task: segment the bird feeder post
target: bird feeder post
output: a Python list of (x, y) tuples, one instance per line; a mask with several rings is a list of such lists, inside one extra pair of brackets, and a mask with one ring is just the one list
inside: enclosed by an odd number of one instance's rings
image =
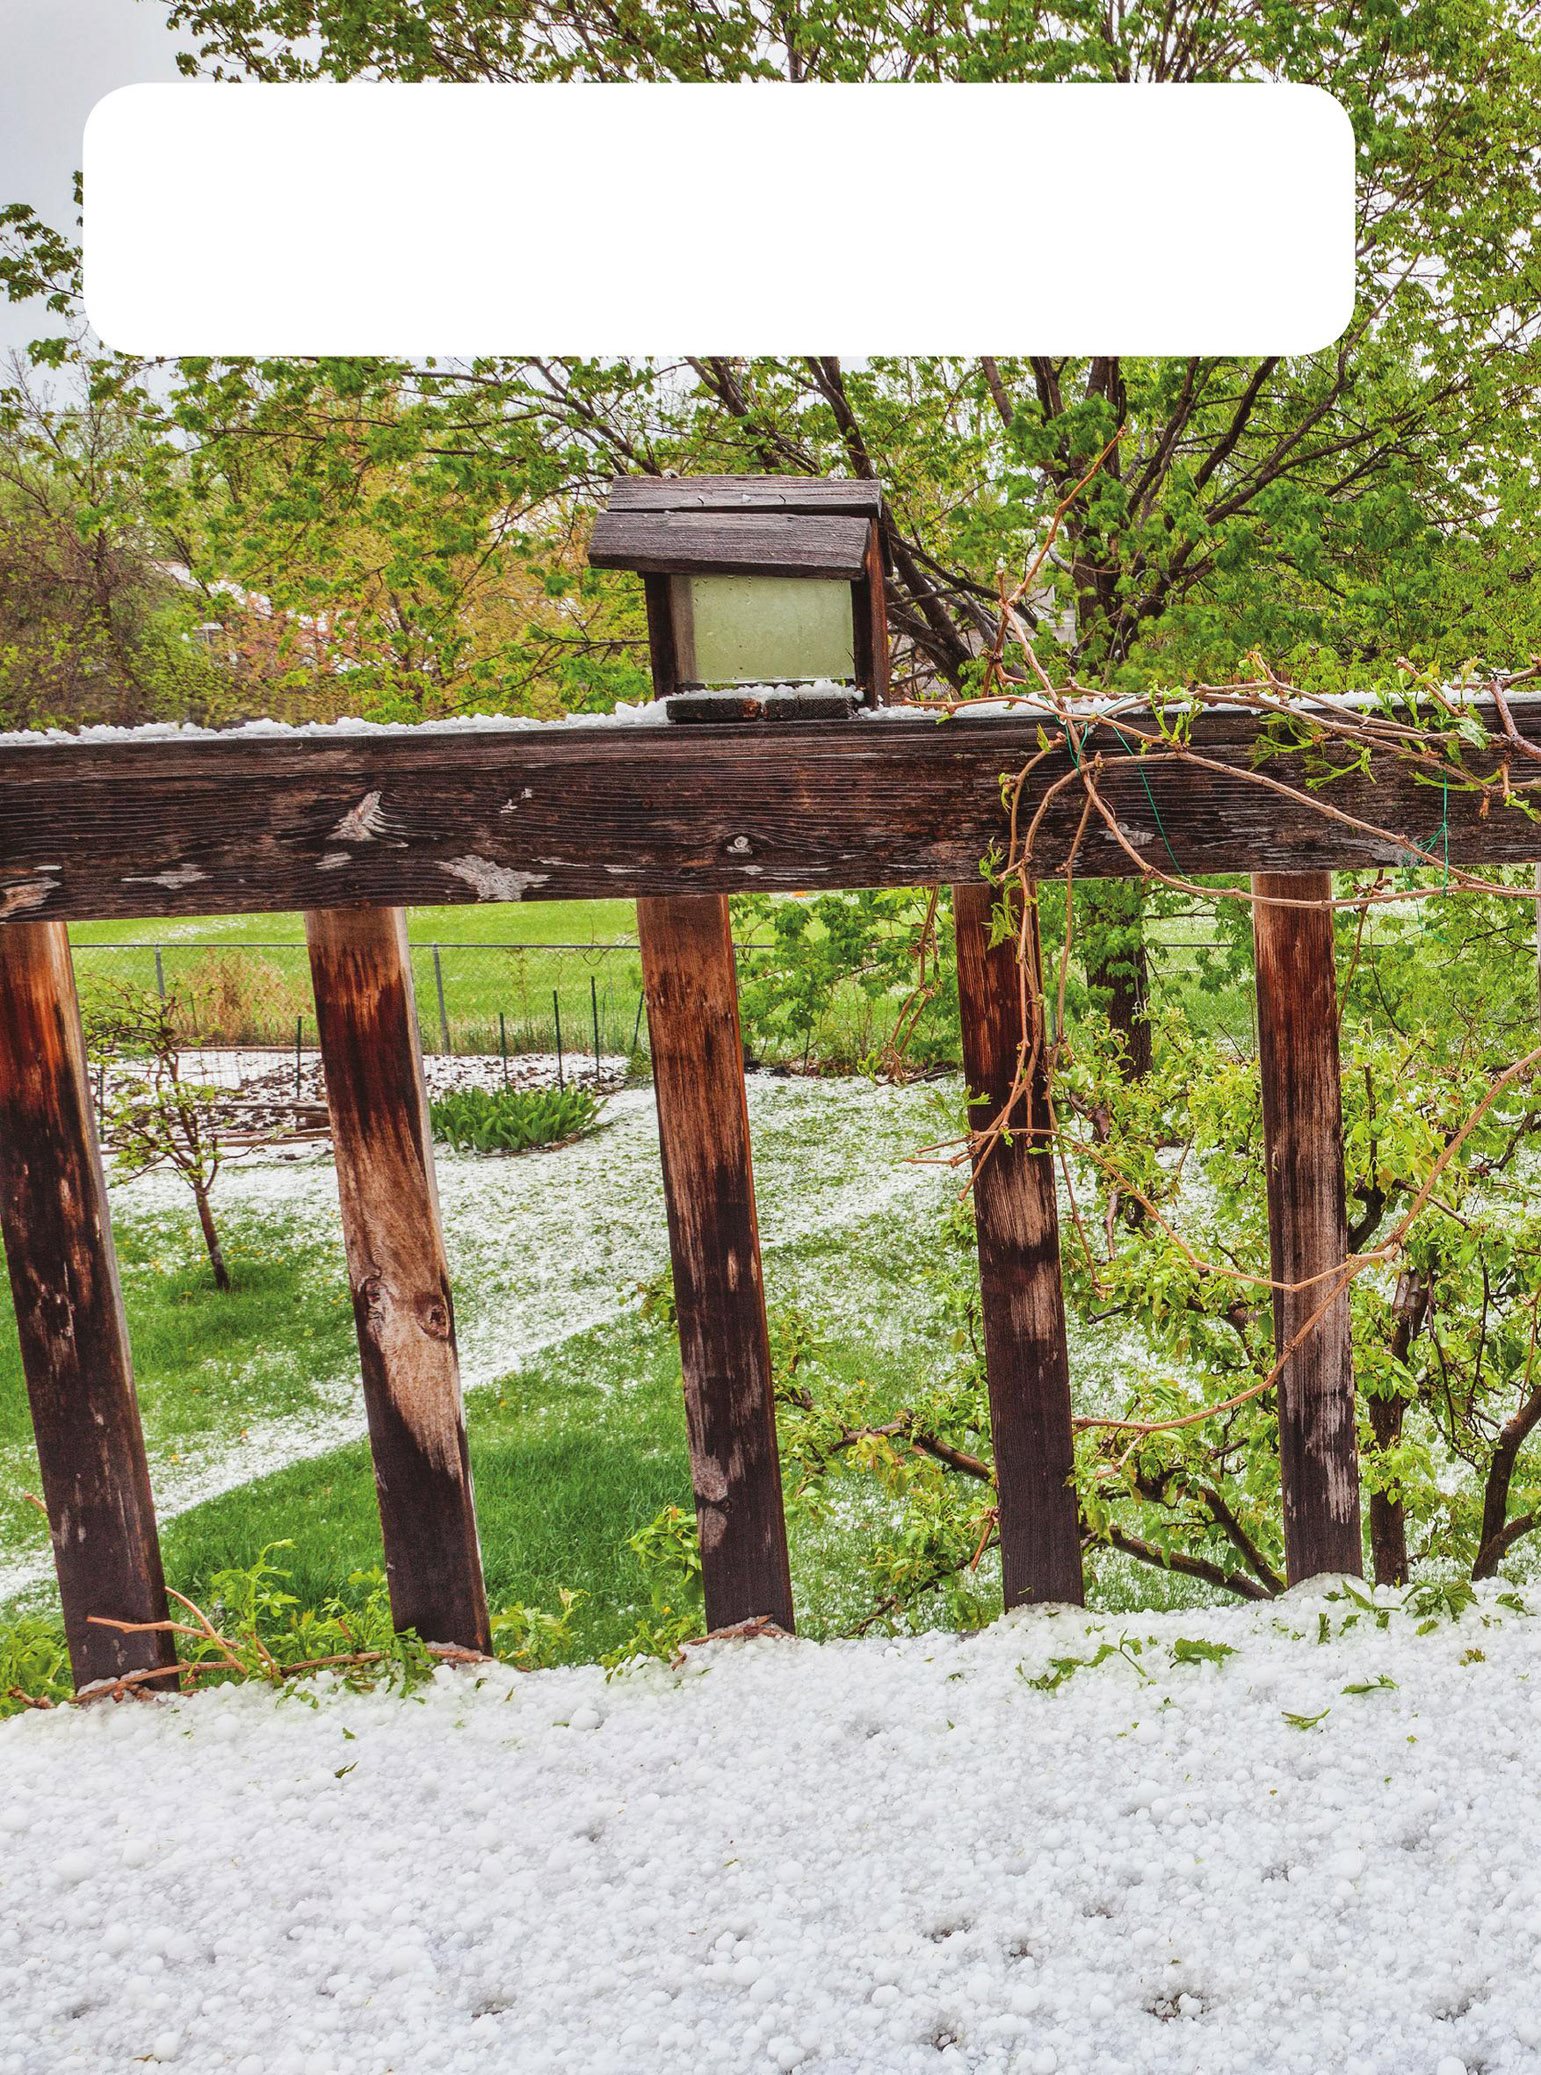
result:
[[(644, 898), (638, 913), (708, 1628), (765, 1617), (790, 1630), (793, 1616), (729, 909), (726, 896), (684, 894)], [(617, 480), (595, 525), (590, 560), (597, 566), (643, 576), (654, 689), (672, 723), (806, 724), (849, 719), (859, 706), (884, 703), (888, 685), (881, 493), (877, 484), (777, 477)]]

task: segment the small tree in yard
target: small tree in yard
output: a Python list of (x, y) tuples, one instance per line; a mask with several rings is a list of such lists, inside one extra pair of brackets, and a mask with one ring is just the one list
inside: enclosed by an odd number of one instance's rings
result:
[(122, 984), (114, 989), (87, 1017), (87, 1038), (93, 1055), (117, 1069), (104, 1105), (103, 1135), (118, 1177), (127, 1180), (160, 1164), (172, 1167), (191, 1188), (217, 1288), (227, 1292), (232, 1284), (213, 1217), (210, 1195), (223, 1158), (212, 1089), (182, 1079), (179, 1028), (186, 1021), (180, 1000)]

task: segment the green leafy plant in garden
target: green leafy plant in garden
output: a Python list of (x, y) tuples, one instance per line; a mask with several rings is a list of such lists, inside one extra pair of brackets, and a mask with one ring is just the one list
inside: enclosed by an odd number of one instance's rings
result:
[(212, 1673), (285, 1685), (317, 1669), (334, 1669), (352, 1685), (395, 1684), (407, 1691), (430, 1675), (437, 1661), (413, 1634), (397, 1634), (392, 1625), (385, 1576), (380, 1570), (350, 1573), (347, 1583), (359, 1596), (347, 1604), (335, 1598), (309, 1608), (287, 1589), (287, 1573), (273, 1559), (281, 1543), (265, 1547), (251, 1566), (227, 1568), (214, 1574), (209, 1606), (199, 1609), (184, 1601), (177, 1625), (178, 1656), (195, 1678)]
[(67, 1702), (73, 1690), (68, 1653), (62, 1627), (37, 1617), (21, 1617), (0, 1624), (0, 1720), (29, 1706), (51, 1706)]
[(636, 1657), (673, 1657), (684, 1643), (701, 1636), (705, 1625), (701, 1559), (695, 1514), (679, 1506), (668, 1506), (627, 1540), (647, 1579), (652, 1612), (640, 1618), (632, 1635), (604, 1660), (612, 1669)]
[(494, 1655), (525, 1670), (543, 1669), (564, 1660), (571, 1637), (573, 1620), (584, 1593), (563, 1587), (558, 1590), (559, 1612), (554, 1612), (517, 1602), (492, 1614), (491, 1621)]
[(573, 1140), (593, 1127), (599, 1115), (599, 1099), (585, 1087), (570, 1085), (564, 1088), (519, 1089), (515, 1088), (456, 1090), (434, 1100), (429, 1107), (434, 1137), (460, 1150), (484, 1153), (517, 1153)]

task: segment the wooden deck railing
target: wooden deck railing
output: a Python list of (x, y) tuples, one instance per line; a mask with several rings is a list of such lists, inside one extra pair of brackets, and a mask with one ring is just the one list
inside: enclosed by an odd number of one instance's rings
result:
[[(954, 883), (963, 1056), (970, 1088), (1003, 1104), (1012, 1093), (1021, 1027), (1019, 969), (1013, 947), (994, 944), (980, 860), (1008, 847), (1002, 778), (1041, 754), (1040, 724), (1030, 718), (964, 715), (940, 725), (905, 717), (768, 727), (583, 726), (0, 747), (0, 1215), (76, 1683), (173, 1669), (164, 1637), (91, 1625), (90, 1616), (156, 1621), (166, 1603), (65, 926), (69, 920), (299, 909), (305, 913), (394, 1618), (430, 1640), (482, 1649), (489, 1641), (454, 1333), (403, 926), (405, 904), (637, 895), (708, 1624), (793, 1619), (726, 896), (731, 892)], [(1185, 874), (1260, 873), (1255, 921), (1269, 1213), (1281, 1350), (1280, 1425), (1288, 1576), (1361, 1568), (1346, 1295), (1314, 1321), (1310, 1291), (1343, 1262), (1346, 1240), (1329, 871), (1408, 861), (1389, 831), (1427, 829), (1429, 792), (1406, 762), (1379, 758), (1334, 781), (1330, 816), (1249, 778), (1258, 722), (1249, 713), (1212, 711), (1193, 728), (1204, 762), (1130, 757), (1113, 730), (1083, 739), (1119, 828), (1087, 827), (1074, 790), (1059, 791), (1034, 845), (1038, 874), (1126, 875), (1154, 844)], [(1081, 1549), (1071, 1472), (1070, 1386), (1052, 1163), (1032, 1155), (1045, 1093), (1035, 1084), (980, 1174), (975, 1203), (1006, 1604), (1081, 1598)], [(1509, 865), (1541, 858), (1539, 825), (1455, 789), (1445, 811), (1452, 859)], [(1029, 804), (1066, 774), (1069, 752), (1053, 751), (1032, 771)], [(1525, 711), (1519, 729), (1541, 744), (1541, 716)]]

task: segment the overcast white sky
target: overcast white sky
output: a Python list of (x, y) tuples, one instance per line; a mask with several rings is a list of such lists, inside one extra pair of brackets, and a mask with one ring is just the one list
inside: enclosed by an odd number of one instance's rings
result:
[[(23, 200), (62, 230), (75, 234), (72, 182), (79, 165), (84, 122), (95, 101), (118, 86), (143, 81), (176, 78), (175, 55), (179, 40), (166, 29), (164, 0), (0, 0), (0, 205)], [(16, 306), (0, 299), (0, 356), (47, 329), (52, 320), (35, 306)]]

